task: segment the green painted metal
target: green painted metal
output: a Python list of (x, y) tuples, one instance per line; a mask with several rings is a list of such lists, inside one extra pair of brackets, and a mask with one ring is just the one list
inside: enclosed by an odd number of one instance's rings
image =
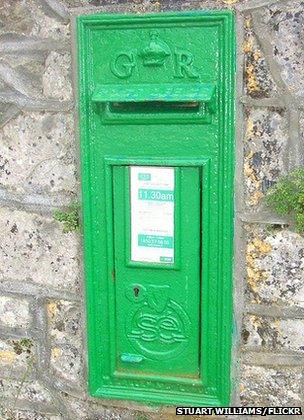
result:
[(167, 83), (165, 84), (157, 84), (129, 85), (123, 86), (112, 84), (99, 85), (93, 94), (92, 99), (95, 102), (134, 102), (159, 101), (170, 102), (197, 101), (210, 102), (214, 95), (215, 89), (215, 85), (209, 84), (201, 84), (197, 83), (189, 84), (181, 83), (176, 86)]
[[(230, 362), (232, 323), (232, 250), (233, 228), (234, 84), (235, 62), (234, 15), (229, 10), (185, 13), (167, 13), (148, 15), (91, 15), (78, 18), (79, 105), (82, 167), (84, 240), (87, 304), (89, 372), (89, 387), (91, 395), (99, 397), (137, 400), (147, 403), (202, 405), (228, 405), (230, 397)], [(131, 166), (174, 168), (174, 191), (139, 191), (140, 199), (174, 202), (174, 240), (170, 237), (141, 236), (138, 245), (174, 248), (174, 258), (162, 257), (158, 263), (131, 259), (131, 221), (130, 176)], [(150, 181), (150, 174), (146, 171), (140, 175), (142, 181)]]
[[(113, 176), (114, 180), (114, 241), (116, 273), (116, 323), (125, 327), (117, 329), (116, 345), (118, 354), (135, 351), (145, 356), (144, 362), (135, 368), (133, 364), (117, 363), (116, 367), (118, 371), (136, 375), (153, 374), (181, 377), (188, 377), (199, 378), (199, 342), (200, 334), (198, 326), (200, 321), (199, 313), (200, 303), (200, 198), (200, 174), (199, 168), (186, 167), (176, 169), (175, 177), (179, 182), (175, 221), (176, 228), (175, 235), (175, 243), (177, 239), (181, 250), (179, 257), (175, 259), (180, 268), (167, 270), (165, 266), (160, 270), (155, 267), (155, 263), (142, 263), (142, 267), (136, 267), (128, 264), (129, 259), (126, 245), (130, 243), (131, 239), (129, 218), (124, 216), (130, 212), (129, 191), (129, 167), (123, 166), (114, 166)], [(138, 288), (137, 297), (133, 292)]]

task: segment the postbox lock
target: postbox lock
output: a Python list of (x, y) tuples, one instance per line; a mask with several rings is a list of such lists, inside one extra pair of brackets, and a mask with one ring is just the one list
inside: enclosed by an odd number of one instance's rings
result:
[(127, 287), (125, 293), (126, 296), (129, 301), (139, 303), (146, 299), (146, 289), (142, 284), (134, 283)]

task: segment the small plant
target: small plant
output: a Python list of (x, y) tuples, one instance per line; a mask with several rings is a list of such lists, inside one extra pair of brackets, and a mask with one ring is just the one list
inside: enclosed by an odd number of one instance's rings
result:
[(79, 215), (80, 205), (78, 202), (74, 202), (69, 205), (66, 211), (64, 211), (56, 210), (53, 215), (55, 219), (56, 220), (63, 223), (63, 232), (65, 233), (74, 231), (78, 231), (80, 228), (80, 217)]
[(32, 340), (31, 340), (27, 338), (24, 338), (20, 340), (12, 340), (11, 342), (14, 349), (15, 353), (19, 355), (24, 352), (26, 351), (29, 355), (31, 353), (31, 349), (33, 345)]
[[(16, 355), (19, 355), (26, 352), (27, 368), (21, 378), (16, 384), (16, 392), (14, 397), (10, 405), (6, 406), (7, 401), (5, 395), (5, 381), (0, 380), (0, 419), (13, 420), (16, 418), (13, 411), (17, 410), (17, 404), (25, 384), (29, 379), (31, 373), (35, 365), (35, 357), (32, 353), (32, 349), (33, 343), (31, 339), (25, 338), (17, 340), (10, 340), (10, 344), (11, 344)], [(9, 376), (7, 380), (8, 384), (12, 381), (13, 377), (13, 372), (15, 367), (14, 363), (12, 363)]]
[(297, 168), (288, 174), (279, 178), (278, 182), (268, 190), (266, 197), (266, 204), (280, 215), (290, 217), (290, 224), (294, 225), (296, 232), (303, 234), (304, 232), (304, 168)]
[(285, 229), (283, 228), (289, 225), (287, 224), (279, 223), (281, 224), (267, 224), (265, 228), (266, 233), (270, 235), (276, 234), (277, 233), (283, 229)]

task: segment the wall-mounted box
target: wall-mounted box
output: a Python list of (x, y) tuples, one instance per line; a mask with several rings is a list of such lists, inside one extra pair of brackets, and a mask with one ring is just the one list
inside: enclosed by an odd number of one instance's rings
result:
[(206, 405), (227, 405), (230, 393), (230, 355), (232, 322), (231, 291), (233, 218), (234, 59), (234, 21), (232, 12), (194, 12), (181, 14), (127, 15), (96, 15), (79, 17), (78, 23), (80, 119), (87, 298), (89, 369), (90, 393), (95, 396), (169, 404)]

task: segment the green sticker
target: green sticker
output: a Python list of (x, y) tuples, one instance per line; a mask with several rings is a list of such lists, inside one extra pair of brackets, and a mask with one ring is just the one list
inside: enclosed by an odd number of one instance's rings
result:
[(172, 249), (173, 247), (173, 237), (165, 236), (149, 235), (139, 234), (138, 237), (138, 246), (148, 247), (159, 248), (168, 248)]
[(139, 189), (138, 192), (138, 199), (141, 200), (163, 201), (173, 202), (174, 200), (174, 191), (170, 190), (147, 189)]
[(173, 258), (171, 257), (167, 257), (161, 256), (160, 258), (160, 262), (164, 262), (169, 263), (173, 262)]
[(151, 179), (151, 174), (149, 173), (139, 173), (138, 176), (138, 180), (145, 181), (150, 181)]

